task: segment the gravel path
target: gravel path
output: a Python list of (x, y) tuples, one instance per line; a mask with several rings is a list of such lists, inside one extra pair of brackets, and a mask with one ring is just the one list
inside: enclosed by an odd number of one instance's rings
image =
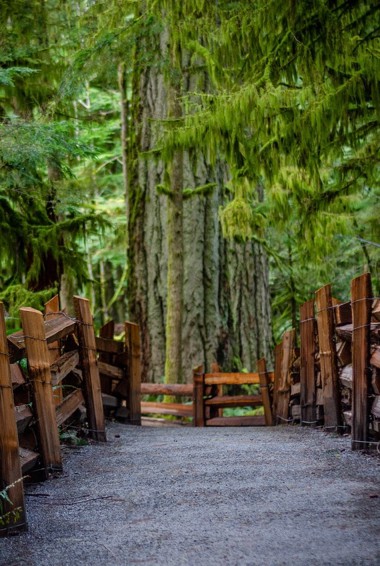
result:
[(196, 566), (241, 565), (380, 565), (380, 457), (350, 452), (349, 439), (297, 427), (205, 429), (181, 428), (130, 427), (114, 423), (108, 425), (108, 442), (75, 449), (65, 448), (65, 474), (61, 477), (27, 489), (29, 533), (0, 540), (0, 566), (153, 565), (192, 565)]

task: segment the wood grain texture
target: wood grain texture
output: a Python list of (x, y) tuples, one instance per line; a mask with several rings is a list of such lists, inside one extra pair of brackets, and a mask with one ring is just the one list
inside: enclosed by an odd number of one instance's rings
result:
[(205, 375), (203, 372), (203, 366), (199, 366), (193, 370), (193, 389), (194, 393), (193, 408), (193, 425), (196, 427), (205, 427), (205, 412), (204, 401)]
[(8, 492), (12, 505), (4, 502), (4, 514), (16, 509), (20, 509), (20, 517), (9, 515), (9, 523), (4, 530), (0, 526), (0, 536), (7, 534), (8, 531), (18, 531), (25, 530), (26, 526), (26, 514), (25, 509), (23, 485), (21, 480), (22, 474), (19, 456), (19, 446), (13, 395), (12, 386), (11, 371), (9, 362), (5, 322), (5, 313), (3, 303), (0, 302), (0, 481), (1, 488), (12, 485)]
[(168, 384), (146, 383), (141, 383), (141, 395), (163, 395), (182, 396), (186, 396), (193, 397), (193, 384)]
[(141, 402), (141, 414), (158, 414), (179, 416), (188, 417), (193, 417), (193, 409), (192, 405), (186, 405), (179, 403), (171, 403), (149, 402)]
[(296, 337), (294, 328), (285, 332), (283, 336), (281, 347), (282, 348), (280, 372), (278, 376), (277, 397), (277, 401), (275, 418), (277, 424), (285, 424), (289, 417), (290, 385), (290, 370), (294, 357), (295, 339)]
[(99, 441), (106, 441), (105, 424), (101, 391), (100, 378), (97, 363), (97, 358), (96, 343), (92, 317), (88, 300), (75, 295), (74, 300), (74, 305), (76, 316), (79, 322), (78, 327), (78, 334), (80, 345), (80, 356), (83, 378), (85, 386), (85, 397), (91, 437)]
[(129, 409), (129, 423), (136, 425), (141, 425), (141, 357), (140, 334), (139, 326), (137, 324), (130, 322), (125, 322), (125, 346), (130, 356), (128, 378), (128, 394), (127, 405)]
[(272, 407), (272, 401), (269, 387), (270, 383), (269, 375), (267, 371), (266, 364), (266, 359), (262, 358), (258, 360), (257, 364), (260, 382), (260, 390), (261, 394), (262, 402), (264, 409), (265, 422), (266, 426), (273, 426)]
[(247, 406), (260, 406), (263, 404), (261, 395), (242, 395), (232, 396), (226, 395), (224, 396), (216, 396), (205, 400), (205, 406), (209, 406), (225, 408), (229, 408)]
[(57, 426), (61, 426), (84, 402), (84, 398), (83, 393), (79, 388), (66, 397), (63, 401), (56, 409), (56, 418)]
[(32, 308), (25, 307), (20, 309), (21, 320), (24, 334), (30, 381), (32, 385), (34, 401), (34, 409), (37, 421), (42, 462), (45, 469), (45, 475), (47, 478), (51, 470), (62, 470), (62, 463), (58, 430), (55, 419), (55, 410), (50, 368), (50, 356), (45, 331), (45, 326), (42, 313)]
[(324, 423), (325, 427), (339, 427), (342, 425), (338, 373), (338, 366), (337, 357), (334, 339), (334, 322), (332, 305), (331, 286), (327, 285), (317, 291), (315, 296), (316, 300), (317, 320), (321, 373), (324, 404)]
[[(51, 320), (60, 316), (59, 314), (60, 307), (59, 300), (59, 296), (55, 294), (45, 305), (45, 318), (47, 321)], [(53, 363), (60, 357), (60, 341), (56, 340), (48, 344), (48, 347), (50, 355), (50, 362)], [(63, 401), (63, 392), (61, 387), (58, 386), (54, 389), (53, 396), (56, 407)]]
[(300, 394), (301, 418), (302, 424), (316, 424), (316, 374), (315, 361), (316, 339), (316, 322), (314, 318), (314, 301), (312, 300), (304, 303), (300, 308), (300, 335), (301, 339), (300, 350), (301, 361), (300, 370), (300, 381), (301, 387)]
[(365, 443), (368, 439), (368, 387), (371, 377), (369, 369), (370, 353), (370, 334), (372, 291), (370, 274), (366, 273), (352, 280), (351, 285), (351, 293), (353, 328), (352, 352), (353, 387), (352, 392), (352, 450), (360, 450), (368, 447)]

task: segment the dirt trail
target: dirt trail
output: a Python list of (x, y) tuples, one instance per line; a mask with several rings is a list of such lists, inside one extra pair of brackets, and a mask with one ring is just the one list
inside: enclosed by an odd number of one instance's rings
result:
[(129, 427), (114, 423), (108, 426), (109, 443), (65, 450), (65, 473), (63, 477), (27, 489), (29, 533), (0, 541), (0, 566), (149, 565), (270, 565), (380, 565), (380, 458), (351, 452), (348, 439), (296, 427), (220, 429)]

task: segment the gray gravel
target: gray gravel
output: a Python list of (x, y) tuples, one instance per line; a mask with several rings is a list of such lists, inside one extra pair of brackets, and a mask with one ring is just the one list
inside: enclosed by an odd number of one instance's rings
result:
[(65, 474), (61, 477), (27, 489), (29, 532), (0, 542), (0, 565), (57, 566), (90, 565), (266, 565), (380, 565), (380, 460), (378, 456), (350, 452), (349, 439), (297, 427), (205, 429), (181, 428), (131, 427), (111, 422), (108, 426), (109, 443), (65, 450)]

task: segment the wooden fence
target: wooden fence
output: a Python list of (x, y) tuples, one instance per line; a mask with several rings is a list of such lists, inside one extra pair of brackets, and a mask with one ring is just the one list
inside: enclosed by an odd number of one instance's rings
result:
[[(125, 339), (121, 341), (114, 339), (114, 323), (110, 322), (100, 330), (100, 335), (96, 338), (88, 300), (74, 296), (76, 318), (70, 317), (60, 310), (57, 297), (46, 305), (45, 317), (38, 311), (27, 307), (20, 310), (23, 330), (7, 337), (5, 330), (4, 307), (0, 302), (0, 483), (0, 535), (27, 527), (21, 478), (37, 468), (44, 479), (54, 472), (63, 470), (58, 427), (64, 425), (77, 410), (86, 405), (89, 436), (98, 441), (106, 441), (104, 411), (132, 424), (141, 424), (141, 413), (193, 417), (194, 426), (230, 426), (286, 424), (300, 423), (305, 426), (322, 426), (326, 431), (352, 432), (352, 449), (357, 450), (380, 445), (380, 300), (372, 295), (370, 274), (365, 274), (351, 281), (351, 301), (343, 303), (333, 297), (330, 284), (316, 291), (315, 298), (302, 305), (300, 312), (300, 349), (296, 343), (296, 329), (288, 330), (276, 348), (274, 374), (267, 372), (265, 360), (259, 360), (257, 373), (249, 374), (204, 373), (202, 367), (194, 370), (194, 384), (141, 384), (139, 328), (136, 324), (125, 322)], [(223, 409), (241, 406), (255, 407), (260, 404), (264, 407), (264, 417), (224, 417)], [(224, 388), (244, 384), (259, 385), (260, 394), (230, 394)], [(141, 395), (184, 397), (188, 402), (176, 403), (141, 401)], [(27, 360), (27, 372), (22, 361)]]
[(59, 431), (82, 407), (86, 407), (87, 430), (90, 437), (98, 441), (106, 441), (104, 410), (132, 424), (140, 424), (140, 339), (138, 326), (132, 323), (125, 323), (125, 340), (120, 342), (113, 338), (113, 321), (101, 329), (100, 336), (96, 338), (88, 300), (74, 296), (75, 318), (69, 316), (59, 310), (58, 297), (46, 304), (45, 316), (39, 311), (26, 307), (19, 310), (23, 330), (6, 337), (4, 307), (0, 302), (0, 535), (25, 529), (26, 523), (22, 478), (31, 473), (39, 479), (46, 479), (52, 473), (62, 471), (62, 462)]
[(281, 344), (275, 348), (275, 377), (273, 414), (276, 424), (299, 422), (303, 425), (322, 426), (326, 431), (351, 432), (353, 450), (366, 449), (372, 446), (380, 446), (380, 300), (372, 295), (370, 274), (366, 273), (351, 282), (351, 300), (345, 303), (332, 297), (331, 285), (327, 285), (315, 292), (315, 299), (302, 304), (300, 311), (300, 352), (295, 345), (295, 329), (285, 333)]

